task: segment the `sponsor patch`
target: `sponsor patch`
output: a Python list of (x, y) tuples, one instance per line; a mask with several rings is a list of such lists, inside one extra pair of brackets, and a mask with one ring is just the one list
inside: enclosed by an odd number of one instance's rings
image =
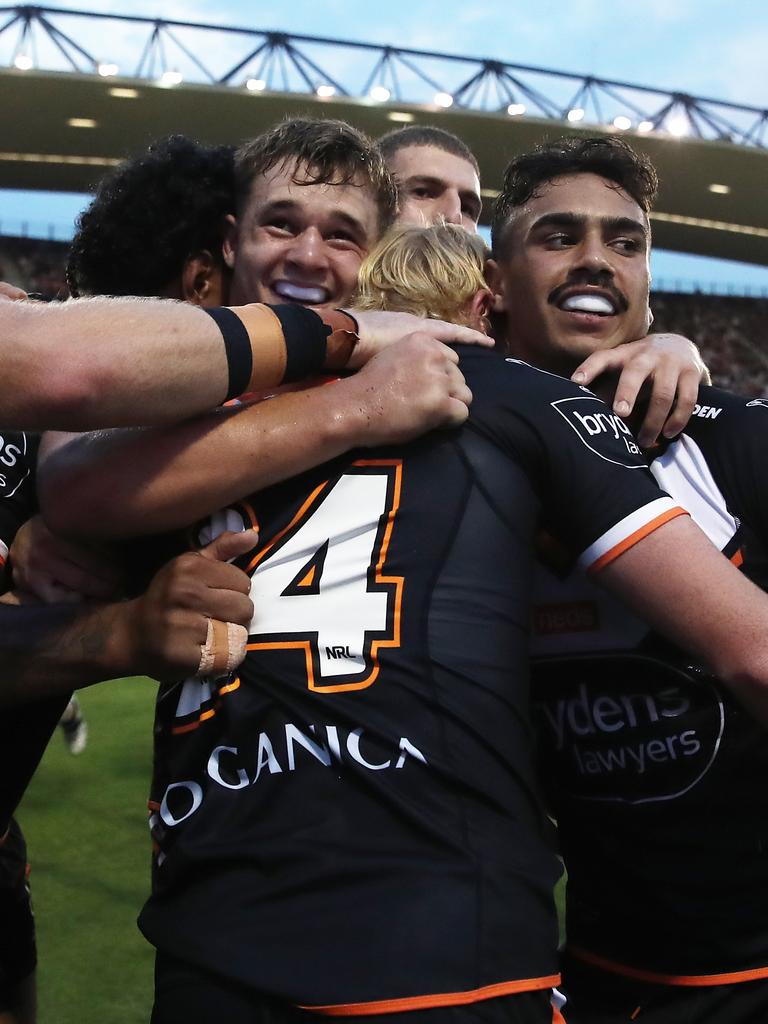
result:
[(653, 659), (609, 657), (593, 659), (576, 659), (570, 662), (540, 663), (535, 669), (536, 710), (543, 758), (559, 789), (578, 800), (640, 804), (675, 800), (691, 790), (707, 775), (718, 753), (725, 725), (725, 709), (721, 696), (711, 682), (690, 676)]
[(577, 435), (584, 446), (605, 461), (631, 469), (642, 469), (647, 468), (642, 458), (642, 453), (628, 426), (597, 398), (584, 395), (557, 400), (551, 403), (552, 408), (563, 418)]

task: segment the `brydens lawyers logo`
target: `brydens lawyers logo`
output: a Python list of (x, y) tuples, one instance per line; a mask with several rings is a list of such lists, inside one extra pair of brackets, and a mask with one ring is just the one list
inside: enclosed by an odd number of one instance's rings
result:
[(551, 403), (552, 407), (562, 416), (584, 445), (600, 458), (606, 461), (632, 469), (645, 467), (645, 463), (641, 461), (641, 451), (633, 437), (630, 430), (620, 417), (615, 415), (597, 398), (585, 395), (558, 400)]

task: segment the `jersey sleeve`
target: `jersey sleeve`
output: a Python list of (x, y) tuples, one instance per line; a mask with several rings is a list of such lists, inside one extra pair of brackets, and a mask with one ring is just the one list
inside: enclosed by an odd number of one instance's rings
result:
[[(507, 450), (530, 475), (541, 502), (543, 525), (577, 559), (582, 568), (594, 573), (672, 518), (686, 513), (656, 483), (628, 426), (590, 391), (567, 380), (515, 360), (505, 360), (497, 367), (492, 386), (478, 386), (469, 422)], [(473, 389), (475, 373), (468, 367), (468, 381)]]
[(34, 473), (39, 437), (19, 432), (1, 431), (0, 436), (0, 569), (5, 565), (10, 547), (18, 528), (36, 512)]

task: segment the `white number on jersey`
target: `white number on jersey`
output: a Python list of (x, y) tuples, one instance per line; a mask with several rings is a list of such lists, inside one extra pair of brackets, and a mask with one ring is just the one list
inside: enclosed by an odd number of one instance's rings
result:
[(314, 491), (287, 529), (260, 553), (249, 568), (252, 575), (250, 595), (256, 610), (249, 631), (249, 650), (304, 649), (310, 689), (326, 692), (361, 689), (372, 684), (378, 672), (377, 651), (382, 646), (398, 646), (402, 577), (383, 576), (384, 562), (399, 501), (401, 464), (391, 461), (358, 461), (335, 481), (324, 484)]

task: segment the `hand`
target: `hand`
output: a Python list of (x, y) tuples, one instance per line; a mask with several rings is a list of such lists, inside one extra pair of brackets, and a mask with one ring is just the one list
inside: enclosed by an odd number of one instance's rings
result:
[(467, 418), (472, 395), (458, 366), (458, 356), (454, 351), (429, 335), (419, 332), (380, 352), (355, 376), (338, 382), (335, 387), (345, 390), (363, 415), (362, 434), (357, 443), (365, 447), (407, 442), (434, 428), (460, 426)]
[(207, 640), (209, 619), (235, 624), (239, 649), (232, 663), (239, 666), (245, 656), (248, 628), (253, 616), (253, 605), (250, 599), (250, 578), (243, 571), (226, 561), (252, 550), (259, 538), (255, 530), (239, 533), (225, 532), (204, 549), (178, 556), (156, 574), (143, 597), (127, 604), (127, 640), (131, 654), (131, 671), (161, 679), (180, 679), (195, 674), (201, 662), (201, 649)]
[(351, 311), (358, 323), (360, 341), (355, 347), (348, 365), (348, 369), (358, 369), (381, 350), (411, 334), (418, 333), (447, 344), (475, 344), (491, 347), (495, 344), (494, 340), (486, 335), (470, 328), (437, 320), (425, 318), (402, 312), (372, 311)]
[(649, 381), (651, 393), (645, 418), (637, 434), (640, 445), (649, 448), (661, 433), (669, 439), (683, 430), (691, 416), (698, 397), (700, 383), (711, 383), (708, 370), (696, 345), (682, 336), (671, 334), (652, 334), (643, 339), (593, 353), (573, 373), (571, 379), (578, 384), (588, 385), (605, 372), (618, 371), (620, 375), (613, 402), (613, 412), (625, 419), (631, 414), (643, 385)]
[(28, 298), (27, 293), (22, 289), (3, 281), (0, 281), (0, 299), (6, 299), (14, 301), (24, 300)]
[(14, 588), (30, 593), (44, 603), (78, 603), (85, 600), (106, 600), (114, 598), (121, 582), (122, 573), (115, 560), (105, 554), (58, 537), (52, 534), (41, 517), (37, 515), (22, 525), (16, 535), (10, 550), (10, 559)]

